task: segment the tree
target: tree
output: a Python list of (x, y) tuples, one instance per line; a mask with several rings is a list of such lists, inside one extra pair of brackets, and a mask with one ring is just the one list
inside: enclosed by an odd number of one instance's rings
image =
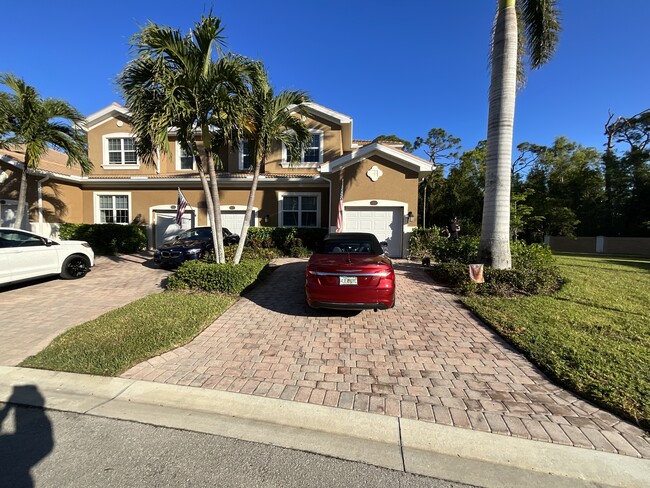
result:
[(413, 153), (413, 145), (409, 141), (402, 138), (394, 134), (389, 135), (381, 135), (372, 140), (373, 143), (378, 142), (398, 143), (402, 145), (402, 150), (409, 153)]
[(175, 129), (181, 147), (194, 156), (204, 192), (215, 244), (216, 262), (225, 262), (217, 173), (217, 167), (221, 164), (217, 151), (222, 144), (237, 143), (241, 132), (243, 108), (240, 103), (245, 87), (245, 63), (241, 57), (225, 55), (223, 49), (225, 43), (222, 34), (221, 20), (210, 13), (202, 18), (186, 36), (178, 30), (150, 23), (131, 39), (136, 55), (118, 77), (118, 82), (132, 116), (133, 131), (136, 137), (138, 153), (144, 162), (152, 164), (157, 151), (169, 154), (169, 129)]
[[(485, 263), (499, 269), (512, 267), (509, 241), (511, 174), (511, 162), (515, 105), (517, 82), (523, 83), (523, 58), (526, 54), (531, 68), (539, 68), (551, 58), (556, 48), (560, 26), (556, 0), (499, 0), (492, 41), (487, 144), (487, 165), (480, 247), (481, 260)], [(523, 32), (519, 35), (519, 24), (523, 25)]]
[(606, 232), (611, 235), (648, 235), (650, 215), (650, 110), (646, 110), (632, 117), (619, 117), (612, 122), (613, 117), (611, 113), (604, 129), (607, 137), (606, 150), (603, 156), (603, 167), (605, 178), (608, 225)]
[(1, 74), (0, 83), (13, 91), (2, 93), (0, 99), (0, 146), (9, 147), (22, 147), (25, 155), (24, 167), (21, 176), (16, 214), (14, 226), (19, 228), (24, 221), (28, 181), (27, 172), (38, 169), (41, 160), (50, 147), (68, 155), (67, 165), (78, 164), (85, 175), (92, 169), (92, 163), (88, 160), (86, 135), (78, 128), (84, 118), (73, 106), (62, 100), (50, 98), (42, 98), (34, 87), (26, 84), (24, 80), (12, 74)]
[(446, 167), (453, 164), (457, 161), (461, 140), (447, 133), (444, 129), (438, 128), (432, 128), (428, 133), (426, 139), (418, 136), (411, 147), (409, 153), (422, 147), (433, 167), (433, 171), (421, 180), (422, 196), (422, 226), (426, 228), (426, 218), (428, 211), (428, 202), (427, 191), (436, 187), (436, 182), (439, 184), (444, 175)]
[[(286, 146), (291, 161), (295, 161), (305, 146), (311, 139), (311, 134), (301, 117), (300, 105), (308, 101), (308, 96), (304, 92), (287, 90), (283, 91), (276, 95), (269, 82), (268, 75), (261, 62), (248, 62), (248, 68), (250, 83), (245, 102), (246, 110), (244, 118), (244, 135), (248, 142), (253, 170), (253, 177), (239, 243), (234, 258), (234, 263), (238, 264), (241, 258), (250, 222), (260, 171), (264, 167), (275, 143), (280, 142)], [(296, 106), (296, 114), (291, 109)]]

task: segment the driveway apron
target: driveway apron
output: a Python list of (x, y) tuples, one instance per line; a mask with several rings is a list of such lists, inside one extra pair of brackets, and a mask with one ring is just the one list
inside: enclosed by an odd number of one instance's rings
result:
[(355, 313), (310, 310), (304, 302), (304, 281), (305, 261), (282, 260), (269, 279), (237, 302), (208, 328), (187, 345), (141, 363), (124, 373), (122, 377), (229, 391), (422, 420), (465, 428), (646, 458), (650, 458), (650, 443), (645, 432), (557, 386), (458, 302), (453, 295), (433, 283), (420, 266), (401, 261), (396, 262), (397, 302), (395, 309), (380, 312), (366, 311)]
[(51, 278), (0, 288), (0, 365), (13, 366), (44, 348), (57, 336), (68, 329), (152, 293), (162, 291), (161, 283), (169, 273), (151, 265), (150, 255), (100, 256), (89, 274), (78, 280), (65, 280)]

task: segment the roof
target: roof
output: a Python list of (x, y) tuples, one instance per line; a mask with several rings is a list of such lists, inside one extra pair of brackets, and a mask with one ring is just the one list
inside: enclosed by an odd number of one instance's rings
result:
[[(77, 165), (68, 166), (68, 156), (62, 152), (52, 149), (48, 149), (38, 166), (39, 171), (69, 176), (81, 176), (81, 170)], [(17, 164), (24, 165), (25, 159), (24, 147), (20, 146), (10, 149), (0, 150), (0, 160), (13, 164)]]
[(326, 173), (334, 173), (374, 155), (378, 155), (412, 170), (416, 171), (420, 174), (425, 174), (433, 171), (433, 164), (429, 161), (397, 148), (393, 145), (383, 144), (379, 142), (375, 142), (363, 146), (330, 162), (324, 163), (319, 167), (320, 171)]

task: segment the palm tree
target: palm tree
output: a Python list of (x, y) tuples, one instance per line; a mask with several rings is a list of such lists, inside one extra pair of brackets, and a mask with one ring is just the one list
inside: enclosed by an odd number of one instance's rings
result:
[(218, 155), (219, 146), (233, 138), (240, 132), (242, 110), (238, 101), (245, 88), (244, 64), (241, 58), (225, 55), (223, 51), (224, 41), (220, 19), (208, 14), (186, 35), (175, 29), (150, 23), (134, 36), (133, 41), (136, 56), (118, 77), (118, 82), (132, 116), (133, 131), (136, 136), (138, 152), (145, 163), (152, 164), (158, 149), (169, 155), (169, 129), (175, 129), (182, 148), (194, 155), (205, 196), (214, 239), (217, 262), (225, 262), (217, 173), (217, 167), (221, 165)]
[(51, 147), (68, 155), (68, 165), (78, 164), (85, 175), (92, 169), (92, 163), (88, 160), (86, 135), (78, 128), (84, 118), (74, 107), (62, 100), (50, 98), (42, 99), (36, 89), (26, 84), (24, 80), (12, 74), (1, 74), (0, 83), (10, 89), (13, 93), (2, 93), (0, 99), (0, 128), (4, 135), (0, 145), (6, 147), (20, 147), (25, 153), (24, 168), (21, 175), (16, 216), (14, 226), (19, 228), (24, 221), (28, 181), (27, 177), (28, 171), (37, 169), (42, 158)]
[(295, 115), (290, 109), (298, 105), (297, 113), (300, 115), (300, 105), (310, 100), (304, 92), (287, 90), (276, 95), (270, 85), (267, 72), (261, 62), (248, 62), (248, 68), (250, 83), (249, 90), (246, 97), (246, 113), (244, 127), (244, 135), (247, 139), (253, 168), (253, 177), (239, 243), (234, 258), (234, 263), (238, 264), (241, 258), (250, 222), (260, 171), (265, 165), (274, 143), (280, 142), (285, 145), (292, 161), (296, 160), (304, 146), (311, 140), (311, 134), (300, 116)]
[[(551, 58), (556, 48), (560, 28), (559, 15), (555, 0), (500, 0), (493, 32), (491, 59), (492, 69), (489, 102), (487, 145), (487, 165), (480, 247), (480, 254), (483, 262), (495, 268), (511, 268), (511, 259), (509, 239), (511, 174), (511, 160), (516, 92), (518, 81), (521, 85), (524, 80), (523, 57), (526, 53), (531, 69), (538, 69)], [(520, 37), (518, 33), (520, 24), (523, 28)]]

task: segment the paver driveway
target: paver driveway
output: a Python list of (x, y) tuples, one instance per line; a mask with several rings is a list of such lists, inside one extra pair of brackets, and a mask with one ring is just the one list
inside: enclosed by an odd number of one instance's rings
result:
[(555, 385), (441, 288), (435, 285), (419, 265), (397, 262), (397, 308), (382, 312), (364, 311), (358, 314), (312, 311), (304, 303), (303, 280), (305, 261), (285, 260), (268, 281), (241, 299), (189, 344), (133, 367), (123, 377), (230, 391), (385, 414), (641, 457), (650, 458), (650, 444), (643, 431), (598, 408)]
[(71, 327), (95, 318), (108, 311), (155, 292), (162, 291), (161, 283), (170, 272), (151, 266), (150, 256), (143, 254), (105, 257), (97, 257), (95, 265), (87, 276), (78, 280), (45, 279), (9, 287), (0, 287), (0, 365), (13, 366), (44, 348), (58, 335)]

